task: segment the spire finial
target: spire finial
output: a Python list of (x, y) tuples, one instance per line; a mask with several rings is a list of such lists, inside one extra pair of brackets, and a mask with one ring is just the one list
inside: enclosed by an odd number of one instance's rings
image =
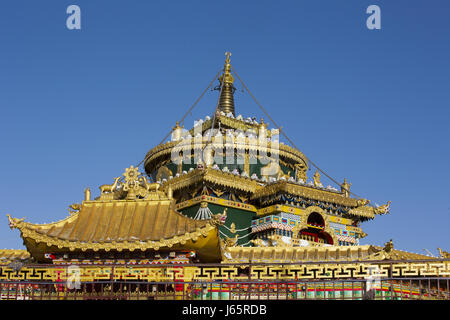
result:
[(235, 89), (233, 85), (234, 81), (234, 77), (231, 74), (231, 65), (230, 61), (231, 53), (227, 51), (226, 54), (225, 52), (226, 57), (223, 74), (219, 78), (221, 89), (221, 94), (219, 98), (219, 110), (227, 114), (231, 112), (235, 116), (234, 105), (234, 99), (233, 94)]
[(224, 54), (226, 55), (226, 59), (225, 63), (227, 64), (231, 64), (230, 63), (231, 52), (228, 52), (228, 51)]
[(226, 58), (224, 68), (224, 72), (222, 76), (219, 79), (221, 83), (224, 80), (225, 83), (229, 83), (233, 84), (234, 80), (233, 76), (231, 74), (231, 65), (230, 61), (231, 53), (227, 51), (226, 54), (225, 52)]

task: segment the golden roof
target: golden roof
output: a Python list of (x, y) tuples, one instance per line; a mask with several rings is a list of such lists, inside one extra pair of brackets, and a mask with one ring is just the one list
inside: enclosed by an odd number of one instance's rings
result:
[(215, 170), (210, 168), (204, 169), (195, 169), (183, 175), (174, 178), (162, 184), (163, 188), (168, 184), (173, 191), (177, 190), (182, 189), (195, 183), (201, 181), (205, 181), (210, 182), (215, 184), (253, 193), (259, 188), (261, 187), (257, 181), (247, 178), (235, 175), (231, 173), (225, 173), (219, 170)]
[[(436, 257), (431, 257), (426, 255), (414, 253), (396, 249), (392, 249), (390, 253), (390, 258), (393, 260), (417, 260), (432, 259), (436, 259)], [(383, 247), (379, 246), (372, 246), (372, 248), (379, 251), (383, 250)]]
[(217, 222), (213, 219), (200, 221), (189, 218), (174, 210), (174, 203), (170, 200), (112, 200), (108, 201), (84, 201), (79, 211), (60, 221), (47, 224), (33, 224), (14, 218), (9, 218), (11, 228), (19, 228), (27, 246), (32, 246), (31, 252), (40, 251), (40, 256), (47, 252), (42, 252), (42, 244), (47, 247), (48, 252), (62, 251), (89, 250), (97, 251), (124, 250), (159, 250), (164, 248), (198, 250), (199, 256), (205, 253), (207, 259), (220, 258), (220, 252), (218, 239)]
[[(297, 247), (228, 247), (224, 253), (224, 263), (246, 263), (250, 262), (257, 263), (283, 263), (306, 262), (341, 261), (373, 260), (384, 260), (378, 259), (376, 254), (383, 251), (383, 247), (368, 245), (362, 245), (360, 246), (319, 246)], [(396, 260), (418, 260), (433, 259), (432, 257), (393, 249), (390, 258)]]
[(284, 192), (303, 197), (315, 200), (323, 201), (351, 207), (356, 207), (358, 204), (357, 199), (345, 197), (340, 193), (330, 191), (307, 185), (300, 185), (286, 181), (277, 181), (277, 182), (266, 186), (260, 190), (257, 194), (255, 194), (250, 198), (254, 199), (275, 194), (279, 192)]
[(0, 264), (7, 264), (14, 261), (21, 260), (25, 260), (30, 258), (31, 257), (29, 252), (25, 250), (15, 249), (0, 249)]
[[(286, 181), (278, 181), (269, 185), (263, 185), (257, 181), (251, 179), (247, 177), (238, 176), (231, 173), (227, 173), (209, 168), (204, 169), (196, 169), (167, 181), (162, 184), (165, 189), (168, 185), (173, 190), (179, 190), (201, 181), (205, 181), (242, 191), (252, 193), (251, 200), (275, 194), (279, 192), (284, 192), (310, 199), (332, 203), (345, 206), (354, 207), (349, 210), (349, 214), (356, 216), (360, 216), (368, 218), (375, 218), (375, 212), (372, 207), (364, 206), (360, 206), (357, 199), (346, 197), (340, 193), (314, 187), (307, 185), (300, 185)], [(266, 210), (265, 207), (260, 210)]]
[(296, 262), (323, 261), (333, 260), (338, 261), (348, 261), (361, 259), (364, 257), (368, 256), (370, 246), (322, 246), (300, 247), (228, 247), (224, 255), (226, 258), (226, 262), (259, 262), (264, 263), (283, 262), (287, 263)]

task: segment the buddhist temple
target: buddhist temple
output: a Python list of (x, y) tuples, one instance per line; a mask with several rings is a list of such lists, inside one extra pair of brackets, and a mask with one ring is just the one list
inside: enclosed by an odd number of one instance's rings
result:
[[(122, 172), (112, 172), (112, 179), (99, 187), (99, 195), (94, 197), (87, 180), (83, 202), (71, 204), (65, 216), (63, 207), (61, 220), (44, 224), (30, 222), (8, 213), (9, 227), (19, 232), (26, 250), (0, 250), (0, 272), (1, 298), (42, 299), (108, 296), (116, 299), (167, 298), (168, 291), (160, 286), (163, 282), (172, 287), (169, 298), (242, 299), (242, 291), (246, 299), (278, 297), (315, 298), (334, 297), (364, 299), (368, 291), (365, 281), (376, 273), (378, 284), (374, 286), (377, 298), (449, 299), (448, 278), (450, 274), (450, 260), (446, 251), (435, 257), (398, 250), (388, 238), (385, 246), (360, 244), (360, 240), (368, 235), (363, 231), (364, 224), (390, 213), (390, 200), (380, 206), (373, 206), (370, 200), (359, 198), (352, 193), (351, 184), (346, 178), (335, 186), (325, 185), (320, 181), (326, 173), (315, 165), (296, 147), (280, 141), (281, 128), (269, 126), (266, 120), (236, 113), (250, 108), (234, 104), (235, 82), (240, 79), (231, 64), (231, 54), (227, 52), (224, 67), (216, 77), (217, 105), (206, 118), (195, 121), (192, 128), (184, 128), (184, 122), (175, 120), (168, 139), (148, 151), (138, 166), (131, 165)], [(72, 279), (75, 266), (79, 286), (74, 288), (63, 284)], [(427, 276), (434, 279), (423, 292), (422, 281)], [(342, 289), (326, 290), (339, 279)], [(249, 279), (262, 283), (256, 289), (247, 283)], [(204, 282), (212, 286), (206, 291), (202, 289)], [(53, 288), (41, 283), (54, 282)]]

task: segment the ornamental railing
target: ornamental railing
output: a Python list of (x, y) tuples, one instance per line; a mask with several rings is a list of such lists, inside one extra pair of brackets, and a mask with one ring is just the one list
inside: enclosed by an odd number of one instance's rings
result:
[(449, 283), (450, 277), (450, 259), (431, 260), (385, 261), (302, 263), (304, 264), (285, 263), (200, 264), (174, 265), (112, 265), (98, 264), (62, 265), (26, 265), (13, 269), (7, 266), (0, 266), (0, 299), (34, 300), (39, 299), (130, 299), (137, 300), (158, 299), (203, 300), (260, 300), (283, 299), (335, 299), (339, 300), (368, 299), (396, 300), (413, 299), (450, 299)]
[(119, 281), (106, 281), (84, 282), (77, 288), (69, 289), (67, 285), (50, 282), (0, 282), (1, 294), (1, 300), (309, 300), (450, 300), (450, 294), (447, 280), (432, 277), (424, 279), (408, 278), (404, 279), (392, 278), (381, 280), (369, 286), (365, 280), (352, 280), (344, 281), (340, 280), (326, 281), (311, 280), (307, 281), (283, 282), (278, 281), (264, 282), (179, 282), (167, 281), (161, 282)]

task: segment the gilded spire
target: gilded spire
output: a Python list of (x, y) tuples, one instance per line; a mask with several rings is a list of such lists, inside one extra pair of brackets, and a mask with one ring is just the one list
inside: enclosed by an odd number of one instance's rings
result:
[(234, 79), (231, 73), (231, 68), (230, 59), (231, 53), (226, 51), (226, 57), (223, 74), (219, 77), (221, 92), (219, 99), (219, 106), (218, 110), (223, 112), (227, 114), (231, 112), (235, 116), (234, 99), (233, 94), (235, 89), (233, 85)]

